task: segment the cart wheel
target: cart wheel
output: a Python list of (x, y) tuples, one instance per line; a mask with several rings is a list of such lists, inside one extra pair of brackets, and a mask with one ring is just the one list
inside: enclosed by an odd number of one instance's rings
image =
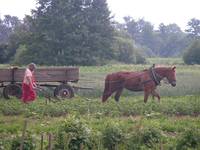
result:
[(62, 85), (57, 86), (54, 91), (54, 96), (58, 98), (59, 99), (69, 99), (73, 97), (74, 97), (74, 90), (70, 85), (64, 84), (60, 84)]
[(4, 98), (9, 99), (10, 99), (10, 96), (14, 96), (20, 99), (22, 95), (22, 90), (20, 85), (16, 84), (10, 84), (6, 86), (3, 90), (3, 94)]

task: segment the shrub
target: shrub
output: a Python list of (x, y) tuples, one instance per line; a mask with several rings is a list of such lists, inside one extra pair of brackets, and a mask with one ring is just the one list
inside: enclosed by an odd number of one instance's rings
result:
[(10, 102), (5, 102), (4, 104), (4, 108), (3, 106), (1, 110), (4, 116), (5, 115), (11, 116), (14, 115), (19, 115), (23, 113), (24, 111), (24, 110), (23, 106), (18, 104), (19, 103), (12, 102), (8, 103)]
[(127, 35), (123, 35), (125, 34), (123, 33), (118, 32), (118, 34), (115, 38), (115, 41), (113, 45), (113, 48), (115, 52), (116, 60), (123, 62), (127, 64), (135, 63), (136, 64), (142, 64), (146, 62), (145, 57), (142, 56), (142, 53), (140, 53), (141, 50), (136, 48), (136, 47), (133, 40)]
[(64, 124), (64, 125), (61, 126), (58, 132), (57, 141), (56, 145), (55, 146), (56, 149), (63, 149), (68, 148), (71, 150), (79, 150), (84, 147), (84, 148), (91, 149), (95, 149), (95, 142), (92, 140), (91, 135), (92, 135), (91, 130), (84, 122), (79, 119), (71, 118), (67, 120), (66, 120)]
[(153, 148), (156, 143), (159, 143), (162, 137), (160, 131), (158, 129), (152, 128), (147, 128), (143, 130), (141, 134), (142, 134), (142, 142), (149, 148)]
[(186, 51), (183, 57), (184, 62), (187, 64), (200, 64), (200, 40), (195, 40), (197, 41), (194, 41), (191, 45)]
[(195, 149), (200, 148), (200, 142), (199, 144), (200, 138), (200, 131), (197, 129), (191, 129), (189, 130), (188, 130), (182, 134), (182, 136), (178, 139), (177, 144), (177, 150), (185, 150), (189, 148), (191, 148)]
[(122, 142), (123, 140), (123, 136), (124, 138), (122, 130), (116, 125), (117, 124), (112, 123), (108, 125), (107, 125), (102, 133), (103, 137), (103, 143), (104, 147), (110, 150), (115, 150), (118, 144)]
[[(36, 147), (35, 143), (32, 138), (31, 136), (28, 136), (24, 139), (23, 150), (34, 150)], [(12, 142), (11, 146), (11, 150), (18, 150), (20, 147), (21, 141), (21, 137), (17, 137), (13, 139)]]
[(141, 149), (141, 145), (142, 141), (141, 134), (139, 132), (135, 131), (134, 133), (131, 133), (130, 137), (129, 137), (126, 145), (126, 149), (129, 150), (140, 150)]

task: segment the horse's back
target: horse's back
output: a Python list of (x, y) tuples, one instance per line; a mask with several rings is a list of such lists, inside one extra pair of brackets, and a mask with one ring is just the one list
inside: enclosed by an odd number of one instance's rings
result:
[(146, 71), (140, 71), (130, 72), (120, 71), (122, 72), (118, 72), (112, 73), (107, 75), (106, 78), (107, 82), (109, 80), (113, 82), (113, 83), (118, 82), (139, 82), (141, 79), (142, 78), (147, 75)]
[(149, 80), (147, 78), (149, 77), (148, 70), (143, 70), (145, 71), (133, 72), (118, 72), (110, 74), (110, 80), (115, 81), (113, 82), (118, 82), (123, 84), (122, 86), (127, 89), (133, 91), (141, 91), (143, 90), (143, 86), (142, 82), (145, 80)]

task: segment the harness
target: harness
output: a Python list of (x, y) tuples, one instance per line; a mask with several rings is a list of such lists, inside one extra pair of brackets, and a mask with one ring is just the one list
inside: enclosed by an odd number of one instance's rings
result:
[(154, 69), (155, 65), (154, 64), (151, 68), (150, 66), (149, 72), (151, 79), (151, 80), (144, 81), (143, 84), (145, 84), (152, 81), (153, 80), (156, 85), (156, 86), (161, 85), (160, 81), (161, 81), (163, 77), (156, 73)]
[(156, 86), (159, 85), (161, 85), (160, 81), (161, 81), (163, 77), (156, 73), (154, 69), (154, 66), (150, 68), (150, 75), (153, 81), (155, 82)]

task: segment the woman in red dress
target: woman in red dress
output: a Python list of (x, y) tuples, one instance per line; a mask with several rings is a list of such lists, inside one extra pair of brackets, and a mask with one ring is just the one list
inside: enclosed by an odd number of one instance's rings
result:
[(30, 63), (26, 69), (25, 72), (23, 81), (22, 86), (22, 98), (21, 98), (24, 103), (27, 103), (35, 100), (36, 99), (36, 95), (35, 88), (36, 90), (36, 85), (34, 77), (34, 70), (36, 69), (36, 65), (34, 63)]

